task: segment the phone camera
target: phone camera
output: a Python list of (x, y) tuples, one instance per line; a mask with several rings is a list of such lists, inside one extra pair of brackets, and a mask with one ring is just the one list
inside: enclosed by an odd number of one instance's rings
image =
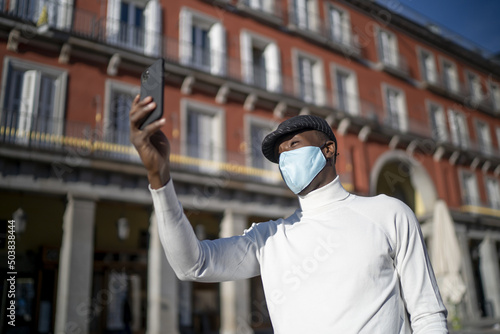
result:
[(149, 78), (150, 72), (149, 74), (149, 70), (145, 71), (142, 75), (142, 82), (145, 83), (146, 83)]

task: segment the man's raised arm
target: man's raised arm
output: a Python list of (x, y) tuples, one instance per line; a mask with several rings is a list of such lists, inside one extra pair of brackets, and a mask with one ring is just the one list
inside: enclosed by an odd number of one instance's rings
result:
[(165, 119), (161, 119), (150, 124), (142, 130), (139, 129), (140, 121), (157, 107), (150, 96), (140, 101), (137, 95), (133, 101), (130, 113), (130, 139), (137, 151), (146, 169), (154, 204), (158, 225), (160, 239), (170, 264), (179, 278), (185, 280), (194, 280), (214, 282), (251, 277), (259, 274), (259, 267), (256, 254), (257, 248), (252, 231), (242, 236), (201, 242), (197, 238), (176, 196), (170, 174), (170, 147), (168, 139), (160, 130), (165, 124)]

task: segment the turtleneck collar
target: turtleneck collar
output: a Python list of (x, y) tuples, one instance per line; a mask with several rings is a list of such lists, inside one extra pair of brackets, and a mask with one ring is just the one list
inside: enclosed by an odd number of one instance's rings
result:
[(331, 204), (343, 200), (348, 197), (350, 193), (346, 191), (343, 187), (341, 183), (338, 174), (337, 177), (330, 183), (303, 196), (298, 195), (300, 206), (303, 211), (308, 211), (317, 209), (326, 205)]

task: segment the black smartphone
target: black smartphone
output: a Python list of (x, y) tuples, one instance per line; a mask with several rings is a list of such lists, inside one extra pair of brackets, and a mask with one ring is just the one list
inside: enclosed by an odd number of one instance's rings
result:
[(140, 98), (141, 100), (148, 96), (152, 97), (157, 106), (149, 115), (144, 118), (139, 128), (142, 130), (148, 125), (162, 117), (164, 104), (164, 59), (160, 58), (154, 62), (151, 66), (144, 70), (141, 76), (141, 81)]

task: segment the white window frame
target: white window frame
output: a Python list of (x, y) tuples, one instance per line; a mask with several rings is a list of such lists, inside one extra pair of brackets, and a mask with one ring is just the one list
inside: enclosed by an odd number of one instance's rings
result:
[(265, 76), (266, 82), (265, 89), (272, 92), (280, 92), (282, 88), (280, 49), (275, 41), (244, 29), (240, 32), (240, 49), (242, 68), (242, 78), (245, 83), (250, 84), (254, 84), (255, 82), (254, 75), (252, 50), (254, 47), (262, 50), (265, 61)]
[[(386, 113), (385, 123), (389, 125), (390, 127), (395, 128), (402, 132), (406, 132), (408, 129), (408, 112), (405, 93), (402, 89), (383, 83), (382, 85), (382, 89), (384, 104), (384, 109)], [(391, 105), (388, 99), (388, 93), (390, 89), (398, 94), (397, 98), (399, 99), (396, 102), (397, 106)], [(394, 124), (393, 115), (394, 111), (397, 116), (397, 124)], [(393, 107), (397, 107), (397, 110), (389, 110)]]
[[(343, 67), (336, 64), (332, 63), (330, 67), (331, 69), (331, 75), (333, 82), (331, 87), (334, 87), (335, 105), (339, 110), (346, 111), (351, 115), (359, 115), (359, 99), (358, 84), (356, 72), (348, 68)], [(340, 92), (338, 85), (338, 74), (343, 74), (347, 76), (347, 86), (348, 92), (342, 97), (341, 97)], [(344, 104), (345, 102), (346, 106), (343, 110), (340, 104), (341, 98), (345, 99)]]
[[(485, 187), (489, 205), (492, 209), (500, 210), (500, 182), (495, 178), (486, 176), (484, 179), (485, 179)], [(497, 187), (494, 189), (495, 185)]]
[(300, 29), (314, 32), (318, 32), (320, 23), (319, 20), (318, 0), (291, 0), (293, 8), (292, 15), (294, 15), (291, 22), (295, 22), (296, 26)]
[[(221, 162), (225, 161), (225, 146), (226, 148), (225, 139), (226, 130), (225, 121), (225, 112), (223, 108), (189, 99), (181, 99), (181, 154), (184, 156), (188, 156), (188, 112), (193, 111), (199, 113), (203, 113), (214, 117), (214, 122), (212, 132), (210, 135), (212, 136), (213, 144), (215, 149), (211, 161), (217, 162)], [(199, 170), (210, 172), (216, 171), (216, 169), (212, 167), (206, 167), (200, 165)]]
[[(47, 18), (47, 23), (50, 27), (54, 27), (61, 30), (70, 30), (73, 18), (74, 0), (40, 0), (36, 1), (31, 1), (30, 5), (34, 7), (30, 10), (33, 14), (33, 17), (23, 17), (37, 23), (39, 22), (43, 12), (45, 7)], [(21, 0), (11, 0), (9, 5), (10, 11), (17, 15), (16, 10), (16, 5)]]
[[(252, 136), (252, 126), (256, 126), (260, 128), (267, 129), (269, 130), (269, 133), (277, 128), (277, 123), (271, 120), (266, 119), (252, 115), (245, 115), (245, 134), (247, 146), (247, 165), (256, 168), (253, 160), (252, 148), (254, 143), (256, 146), (258, 151), (260, 151), (261, 145), (261, 140), (256, 141)], [(273, 163), (265, 158), (262, 154), (262, 158), (264, 162), (264, 170), (274, 171), (278, 172), (277, 164)]]
[(483, 94), (481, 81), (481, 77), (477, 74), (468, 70), (465, 70), (465, 75), (467, 84), (468, 92), (469, 96), (470, 94), (470, 99), (473, 103), (477, 103), (481, 102), (483, 98)]
[(205, 28), (208, 32), (210, 43), (210, 67), (208, 70), (211, 74), (218, 75), (224, 75), (226, 72), (226, 33), (222, 21), (198, 11), (187, 7), (183, 7), (180, 12), (179, 45), (179, 58), (182, 65), (194, 66), (191, 59), (192, 55), (192, 29), (193, 25), (199, 26)]
[[(470, 137), (468, 127), (467, 120), (463, 112), (456, 110), (452, 109), (448, 109), (448, 117), (450, 128), (452, 143), (456, 146), (466, 149), (470, 147)], [(462, 126), (464, 128), (459, 128)]]
[[(325, 12), (327, 16), (328, 28), (329, 39), (335, 43), (346, 46), (352, 46), (352, 36), (350, 20), (350, 13), (346, 10), (329, 2), (325, 3)], [(339, 13), (338, 18), (341, 22), (334, 22), (333, 17), (333, 12)]]
[[(129, 84), (111, 79), (107, 79), (105, 85), (105, 103), (103, 119), (104, 133), (104, 138), (107, 142), (109, 137), (110, 131), (111, 115), (111, 111), (112, 97), (115, 92), (119, 92), (131, 95), (133, 97), (139, 94), (140, 90), (139, 86)], [(111, 142), (116, 144), (125, 145), (122, 143)], [(123, 116), (128, 119), (128, 113)], [(129, 142), (127, 146), (133, 145)], [(129, 134), (124, 137), (128, 138)]]
[[(293, 48), (292, 51), (292, 63), (294, 72), (296, 96), (308, 103), (312, 103), (318, 105), (324, 105), (326, 102), (326, 95), (323, 60), (319, 57), (306, 52)], [(300, 74), (300, 58), (308, 59), (311, 63), (311, 82), (305, 83), (312, 85), (312, 97), (304, 96), (301, 92), (302, 86)]]
[(418, 49), (419, 59), (419, 63), (422, 81), (427, 82), (435, 85), (438, 81), (438, 77), (435, 57), (433, 52), (427, 50), (423, 48), (419, 47)]
[(485, 153), (490, 154), (492, 153), (493, 145), (492, 141), (491, 132), (488, 122), (476, 119), (475, 122), (475, 127), (477, 139), (478, 144), (481, 151)]
[[(429, 121), (431, 125), (430, 127), (432, 132), (432, 138), (440, 143), (449, 141), (449, 137), (446, 118), (443, 106), (440, 104), (427, 100), (426, 103), (429, 117)], [(435, 122), (436, 129), (433, 128), (432, 123), (433, 118)]]
[[(477, 177), (475, 173), (467, 170), (459, 170), (462, 199), (462, 203), (465, 205), (475, 206), (479, 206), (481, 202), (478, 186)], [(472, 182), (469, 185), (468, 182)], [(469, 187), (472, 186), (472, 189)]]
[(441, 58), (441, 63), (443, 86), (450, 92), (457, 94), (459, 94), (460, 90), (460, 83), (458, 75), (458, 71), (455, 62), (445, 58)]
[[(38, 110), (38, 104), (40, 88), (40, 83), (41, 73), (55, 78), (55, 82), (56, 86), (53, 104), (52, 119), (57, 119), (61, 121), (52, 125), (51, 135), (63, 135), (65, 109), (67, 85), (68, 74), (66, 70), (34, 62), (18, 59), (7, 55), (4, 59), (2, 74), (2, 87), (7, 87), (7, 81), (10, 68), (14, 68), (21, 71), (30, 72), (33, 80), (30, 87), (23, 85), (23, 95), (30, 94), (30, 97), (20, 98), (26, 102), (21, 104), (19, 112), (30, 117), (23, 116), (22, 122), (24, 126), (17, 126), (16, 141), (21, 144), (27, 144), (32, 127), (31, 118)], [(4, 108), (7, 97), (6, 94), (6, 89), (1, 89), (1, 102), (0, 119), (2, 119), (6, 111)]]
[[(143, 53), (149, 56), (159, 56), (161, 52), (161, 29), (162, 25), (161, 18), (161, 6), (159, 0), (107, 0), (107, 20), (106, 24), (107, 42), (111, 44), (118, 45), (129, 48), (135, 51)], [(138, 7), (144, 8), (144, 46), (139, 46), (128, 43), (124, 45), (120, 45), (119, 37), (120, 31), (120, 25), (121, 3), (126, 2)]]
[[(382, 29), (378, 27), (375, 31), (376, 31), (376, 39), (378, 46), (378, 53), (380, 62), (385, 65), (395, 68), (399, 68), (400, 66), (397, 35), (392, 32), (386, 29)], [(384, 34), (388, 37), (387, 42), (384, 42)]]

